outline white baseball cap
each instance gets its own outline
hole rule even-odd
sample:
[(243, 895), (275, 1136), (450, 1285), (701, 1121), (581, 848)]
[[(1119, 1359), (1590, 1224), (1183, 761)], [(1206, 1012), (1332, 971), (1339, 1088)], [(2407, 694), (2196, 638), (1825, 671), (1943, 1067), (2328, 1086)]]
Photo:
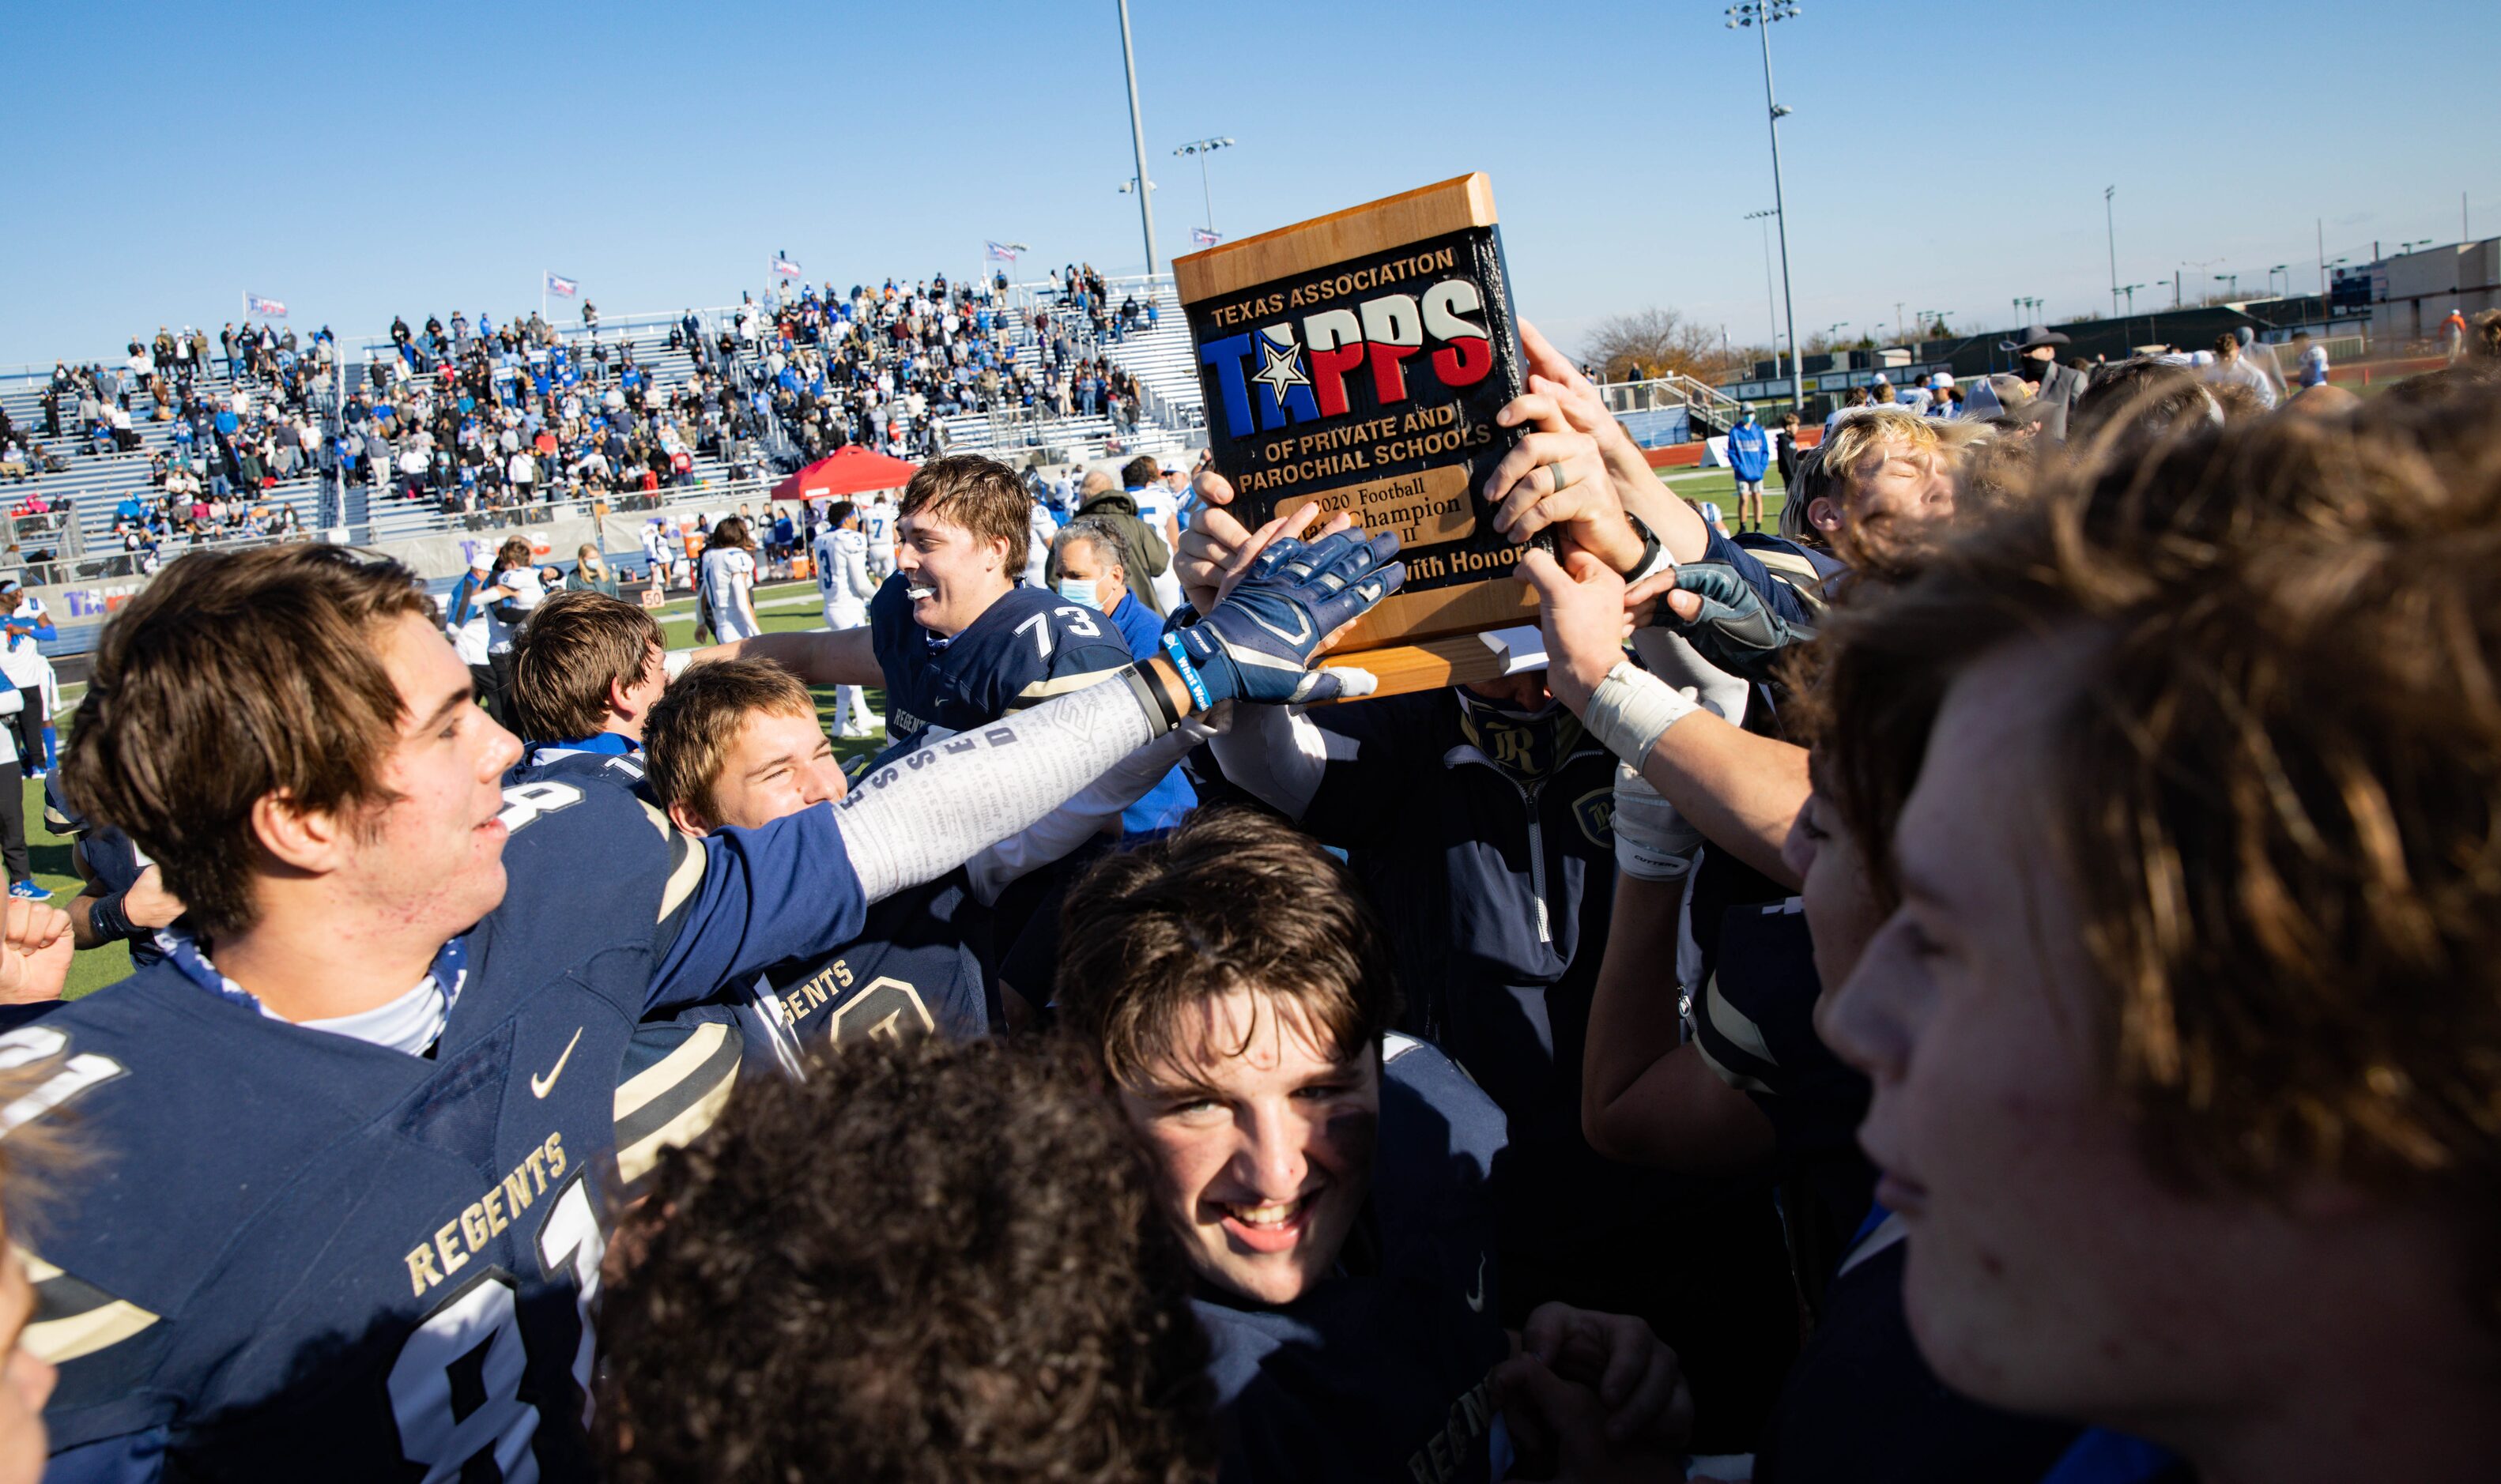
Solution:
[(1928, 384), (1932, 390), (1941, 390), (1952, 387), (1955, 383), (1954, 379), (1951, 374), (1940, 372), (1932, 376)]
[(474, 570), (490, 570), (493, 564), (494, 554), (482, 546), (471, 550), (468, 566)]

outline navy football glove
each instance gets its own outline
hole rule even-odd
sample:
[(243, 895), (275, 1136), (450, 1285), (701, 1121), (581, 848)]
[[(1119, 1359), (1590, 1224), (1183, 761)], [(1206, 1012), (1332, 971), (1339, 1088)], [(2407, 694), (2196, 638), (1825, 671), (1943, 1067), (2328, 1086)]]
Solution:
[(1681, 563), (1676, 569), (1678, 588), (1696, 593), (1702, 601), (1700, 613), (1689, 622), (1679, 617), (1662, 598), (1655, 611), (1655, 624), (1684, 636), (1709, 663), (1751, 681), (1773, 678), (1781, 654), (1789, 644), (1813, 642), (1817, 637), (1815, 626), (1783, 618), (1764, 603), (1759, 592), (1729, 564), (1721, 562)]
[(1400, 545), (1394, 533), (1375, 537), (1353, 528), (1311, 544), (1279, 538), (1262, 552), (1230, 595), (1194, 625), (1171, 633), (1206, 685), (1208, 706), (1230, 698), (1259, 704), (1299, 704), (1368, 692), (1354, 672), (1308, 669), (1315, 652), (1329, 634), (1362, 614), (1404, 581), (1405, 564), (1391, 560)]

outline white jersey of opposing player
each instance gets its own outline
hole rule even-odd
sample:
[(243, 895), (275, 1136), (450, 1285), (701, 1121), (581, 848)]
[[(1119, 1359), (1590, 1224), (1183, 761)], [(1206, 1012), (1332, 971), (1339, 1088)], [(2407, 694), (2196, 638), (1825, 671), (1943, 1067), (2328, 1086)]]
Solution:
[(898, 518), (894, 505), (881, 495), (862, 510), (862, 519), (867, 557), (872, 575), (882, 580), (893, 571), (897, 522)]
[[(518, 619), (525, 619), (527, 614), (543, 602), (546, 595), (542, 578), (537, 568), (533, 565), (500, 570), (493, 574), (493, 583), (506, 588), (512, 595), (509, 601), (518, 611)], [(514, 638), (519, 626), (519, 621), (508, 623), (492, 610), (506, 600), (499, 600), (497, 605), (489, 606), (489, 653), (507, 653), (512, 650)]]
[[(1174, 493), (1161, 479), (1154, 479), (1140, 489), (1128, 491), (1137, 506), (1139, 518), (1170, 548), (1175, 539), (1172, 523), (1175, 510)], [(1150, 583), (1163, 610), (1169, 614), (1182, 605), (1182, 594), (1178, 578), (1168, 563), (1165, 572), (1152, 577)]]
[(755, 637), (760, 631), (752, 616), (751, 597), (755, 569), (751, 554), (742, 548), (726, 546), (708, 547), (702, 555), (702, 595), (715, 635), (722, 642)]
[(1060, 526), (1048, 509), (1040, 500), (1034, 500), (1029, 511), (1029, 541), (1028, 561), (1023, 579), (1029, 585), (1039, 588), (1048, 586), (1047, 566), (1052, 544)]
[(818, 534), (813, 551), (826, 624), (833, 629), (858, 628), (867, 622), (866, 604), (877, 588), (866, 568), (867, 547), (865, 538), (858, 530), (830, 528)]

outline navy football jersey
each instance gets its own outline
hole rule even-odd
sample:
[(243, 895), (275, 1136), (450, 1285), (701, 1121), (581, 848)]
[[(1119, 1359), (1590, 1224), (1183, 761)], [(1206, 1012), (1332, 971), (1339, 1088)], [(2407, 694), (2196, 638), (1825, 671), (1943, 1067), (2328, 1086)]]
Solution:
[[(868, 907), (859, 937), (824, 958), (780, 964), (746, 984), (727, 987), (720, 1008), (727, 1008), (744, 1044), (744, 1057), (730, 1056), (730, 1066), (751, 1075), (799, 1070), (802, 1059), (831, 1043), (933, 1030), (960, 1039), (984, 1035), (990, 1027), (982, 961), (974, 946), (986, 922), (959, 869), (924, 885), (906, 889)], [(650, 797), (641, 754), (612, 735), (583, 742), (535, 744), (505, 781), (515, 784), (541, 777), (609, 783)], [(637, 1055), (667, 1049), (672, 1036), (708, 1036), (718, 1015), (689, 1012), (638, 1032)], [(711, 1122), (709, 1116), (650, 1148), (647, 1157), (619, 1157), (632, 1180), (665, 1149), (684, 1142)], [(690, 1086), (673, 1095), (692, 1107), (705, 1106)], [(620, 1127), (619, 1151), (640, 1149)]]
[(430, 1057), (270, 1018), (239, 991), (217, 992), (172, 959), (0, 1039), (0, 1065), (59, 1057), (60, 1072), (13, 1112), (60, 1107), (93, 1161), (48, 1216), (32, 1265), (41, 1284), (29, 1347), (60, 1368), (48, 1414), (55, 1478), (584, 1478), (593, 1311), (607, 1223), (632, 1161), (664, 1145), (717, 1091), (739, 1038), (721, 1019), (640, 1042), (641, 1023), (787, 958), (817, 956), (857, 936), (863, 905), (830, 808), (809, 809), (762, 830), (690, 840), (626, 791), (541, 777), (507, 789), (507, 900), (461, 938), (446, 1023)]
[(881, 587), (869, 605), (872, 643), (885, 681), (890, 758), (917, 747), (932, 726), (950, 734), (967, 731), (1058, 695), (1082, 689), (1133, 663), (1124, 639), (1104, 615), (1034, 587), (1017, 585), (951, 640), (943, 641), (913, 619), (907, 578), (898, 572)]
[(605, 734), (583, 741), (527, 743), (522, 760), (507, 773), (504, 781), (508, 787), (547, 777), (583, 784), (594, 782), (616, 786), (639, 798), (650, 800), (645, 766), (640, 745), (617, 734)]
[(1871, 1091), (1866, 1076), (1841, 1062), (1822, 1042), (1812, 1020), (1820, 986), (1800, 898), (1727, 907), (1712, 970), (1689, 1011), (1700, 1055), (1724, 1081), (1750, 1095), (1775, 1127), (1782, 1149), (1792, 1152), (1852, 1151)]
[[(617, 1162), (620, 1186), (631, 1193), (667, 1150), (687, 1144), (717, 1119), (742, 1072), (769, 1067), (770, 1057), (749, 1063), (751, 1013), (736, 1003), (709, 1003), (649, 1018), (633, 1031), (618, 1072), (615, 1104)], [(650, 802), (640, 745), (615, 733), (585, 740), (528, 745), (522, 761), (506, 775), (506, 787), (520, 790), (544, 781), (615, 789), (642, 802)]]
[(976, 946), (986, 927), (986, 915), (972, 897), (961, 869), (924, 885), (898, 893), (870, 907), (860, 938), (829, 958), (776, 967), (765, 975), (756, 997), (772, 1019), (775, 1036), (794, 1057), (820, 1054), (827, 1046), (933, 1032), (960, 1040), (984, 1036), (992, 1028), (983, 960)]
[(1508, 1338), (1499, 1320), (1489, 1183), (1507, 1134), (1503, 1114), (1448, 1057), (1419, 1041), (1395, 1034), (1384, 1039), (1381, 1110), (1371, 1197), (1338, 1270), (1287, 1306), (1264, 1307), (1203, 1284), (1193, 1305), (1210, 1337), (1224, 1484), (1286, 1484), (1420, 1479), (1439, 1484), (1478, 1484), (1504, 1477), (1510, 1451), (1487, 1382), (1508, 1352)]

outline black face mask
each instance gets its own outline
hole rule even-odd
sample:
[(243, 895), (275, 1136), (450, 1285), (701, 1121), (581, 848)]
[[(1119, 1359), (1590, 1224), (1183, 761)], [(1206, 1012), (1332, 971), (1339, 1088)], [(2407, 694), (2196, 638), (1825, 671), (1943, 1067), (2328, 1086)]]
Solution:
[(1553, 772), (1577, 747), (1584, 733), (1580, 720), (1551, 698), (1534, 713), (1510, 709), (1462, 688), (1458, 692), (1462, 707), (1461, 727), (1464, 736), (1505, 773), (1523, 782), (1535, 782)]
[(2022, 358), (2018, 367), (2018, 373), (2025, 381), (2037, 383), (2044, 380), (2054, 361), (2051, 359), (2026, 356)]

